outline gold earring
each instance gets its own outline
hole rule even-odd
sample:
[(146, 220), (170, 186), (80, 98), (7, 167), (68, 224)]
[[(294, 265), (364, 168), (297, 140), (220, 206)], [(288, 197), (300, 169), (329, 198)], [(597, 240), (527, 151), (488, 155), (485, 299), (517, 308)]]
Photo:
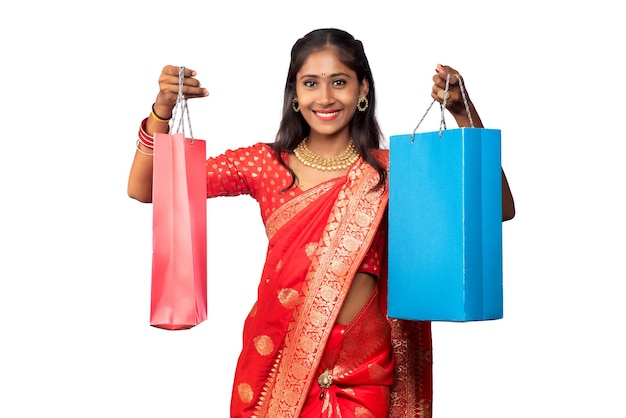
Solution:
[(368, 108), (369, 104), (369, 102), (367, 98), (365, 97), (363, 97), (359, 99), (357, 103), (357, 109), (362, 112), (363, 112)]
[(297, 98), (298, 97), (294, 97), (292, 101), (292, 107), (294, 111), (294, 112), (298, 113), (300, 111), (300, 107), (299, 102)]

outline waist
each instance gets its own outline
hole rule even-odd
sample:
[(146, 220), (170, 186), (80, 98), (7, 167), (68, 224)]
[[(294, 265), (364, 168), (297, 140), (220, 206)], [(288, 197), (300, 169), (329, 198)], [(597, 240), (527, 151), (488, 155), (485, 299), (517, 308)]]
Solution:
[(335, 324), (331, 331), (322, 360), (316, 372), (316, 377), (312, 383), (301, 417), (319, 417), (322, 411), (341, 411), (341, 416), (354, 417), (364, 415), (375, 417), (388, 417), (390, 401), (390, 387), (393, 382), (394, 361), (391, 340), (390, 328), (385, 316), (380, 312), (377, 290), (370, 300), (350, 325)]

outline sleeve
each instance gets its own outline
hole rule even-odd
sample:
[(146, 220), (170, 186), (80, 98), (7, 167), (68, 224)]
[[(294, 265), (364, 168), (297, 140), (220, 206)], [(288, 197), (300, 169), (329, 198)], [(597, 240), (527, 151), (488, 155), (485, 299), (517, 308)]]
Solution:
[(260, 143), (252, 146), (231, 150), (227, 150), (224, 154), (214, 157), (208, 158), (206, 162), (207, 178), (207, 197), (228, 196), (235, 196), (244, 194), (248, 194), (255, 198), (258, 193), (260, 173), (263, 171), (262, 162), (264, 160), (261, 156), (268, 151), (268, 145)]

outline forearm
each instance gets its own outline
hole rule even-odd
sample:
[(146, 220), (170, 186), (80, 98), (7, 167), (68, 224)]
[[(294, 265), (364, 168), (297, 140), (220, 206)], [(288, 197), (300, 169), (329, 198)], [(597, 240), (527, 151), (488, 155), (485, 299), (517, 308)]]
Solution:
[(512, 219), (515, 215), (515, 206), (513, 197), (505, 174), (502, 169), (502, 220), (505, 221)]
[[(469, 127), (482, 128), (484, 127), (480, 117), (477, 112), (472, 102), (468, 101), (469, 115), (468, 115), (467, 109), (463, 106), (462, 110), (452, 114), (456, 122), (459, 127)], [(469, 120), (471, 115), (471, 121)]]
[[(170, 129), (167, 120), (150, 115), (142, 126), (143, 132), (149, 138), (144, 141), (138, 141), (137, 146), (137, 150), (130, 171), (128, 183), (128, 196), (142, 202), (148, 203), (152, 202), (153, 157), (153, 149), (149, 147), (147, 143), (151, 140), (155, 133), (159, 132), (166, 133)], [(142, 136), (141, 131), (138, 136)]]
[(150, 203), (152, 200), (152, 168), (153, 164), (152, 160), (152, 156), (141, 153), (143, 152), (152, 154), (152, 150), (141, 145), (138, 145), (139, 148), (136, 152), (130, 171), (127, 190), (129, 197), (145, 203)]

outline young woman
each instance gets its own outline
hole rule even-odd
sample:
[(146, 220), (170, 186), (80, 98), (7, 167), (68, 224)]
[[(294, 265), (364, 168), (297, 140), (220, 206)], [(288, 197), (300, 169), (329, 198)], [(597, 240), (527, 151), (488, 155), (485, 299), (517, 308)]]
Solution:
[[(388, 152), (379, 148), (382, 137), (376, 117), (375, 85), (363, 45), (346, 32), (332, 28), (312, 31), (294, 44), (284, 94), (283, 117), (274, 143), (259, 143), (207, 159), (207, 197), (248, 194), (258, 201), (269, 241), (266, 261), (258, 289), (258, 298), (244, 323), (243, 346), (236, 369), (231, 405), (231, 417), (427, 417), (431, 416), (432, 388), (431, 334), (429, 322), (393, 320), (386, 317), (386, 227)], [(159, 80), (160, 89), (151, 114), (142, 124), (143, 136), (168, 131), (167, 119), (175, 105), (179, 88), (179, 67), (165, 66)], [(152, 178), (151, 150), (140, 142), (130, 173), (128, 192), (131, 197), (144, 202), (151, 202)], [(452, 80), (446, 104), (461, 127), (469, 124), (455, 76)], [(187, 99), (209, 95), (190, 69), (185, 69), (183, 92)], [(452, 68), (437, 65), (432, 96), (439, 101), (448, 73), (457, 74)], [(507, 183), (503, 181), (503, 219), (513, 218), (514, 205)], [(472, 104), (474, 125), (480, 128), (480, 120)]]

